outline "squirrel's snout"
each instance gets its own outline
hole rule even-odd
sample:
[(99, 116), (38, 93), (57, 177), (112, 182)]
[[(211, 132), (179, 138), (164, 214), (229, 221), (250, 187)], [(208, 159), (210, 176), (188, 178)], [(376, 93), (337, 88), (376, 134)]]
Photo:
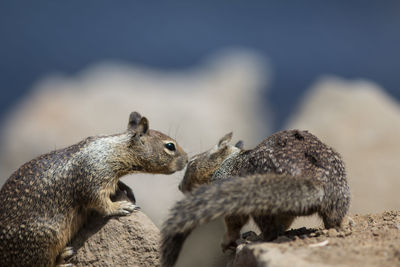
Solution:
[(176, 165), (178, 170), (180, 170), (184, 169), (188, 162), (188, 158), (186, 155), (182, 157), (178, 160), (177, 159)]

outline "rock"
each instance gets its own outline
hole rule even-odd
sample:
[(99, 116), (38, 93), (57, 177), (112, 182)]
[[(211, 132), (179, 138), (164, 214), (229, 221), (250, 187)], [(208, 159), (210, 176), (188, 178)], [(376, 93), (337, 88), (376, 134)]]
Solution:
[(355, 226), (355, 222), (351, 217), (347, 216), (348, 224), (350, 227), (354, 227)]
[(342, 232), (338, 232), (337, 237), (344, 237), (345, 236), (345, 232), (341, 231)]
[(148, 217), (142, 211), (135, 211), (127, 216), (107, 218), (97, 215), (92, 215), (85, 227), (81, 229), (71, 243), (72, 246), (76, 252), (67, 262), (72, 263), (78, 267), (111, 266), (146, 266), (151, 267), (159, 265), (159, 245), (160, 233), (158, 229)]
[(336, 229), (332, 228), (328, 230), (328, 236), (331, 237), (337, 237), (338, 235), (338, 231)]
[(389, 216), (383, 216), (383, 220), (386, 221), (390, 221), (393, 219)]
[(232, 262), (228, 263), (227, 267), (244, 267), (246, 266), (251, 267), (255, 266), (253, 267), (259, 266), (257, 256), (258, 258), (257, 252), (255, 252), (251, 249), (249, 249), (249, 246), (244, 245), (243, 244), (239, 250), (238, 249), (236, 255)]
[(309, 237), (316, 237), (319, 235), (315, 232), (313, 232), (309, 234)]
[[(352, 216), (355, 223), (353, 231), (343, 230), (338, 231), (334, 230), (320, 229), (315, 232), (322, 233), (326, 230), (326, 234), (339, 236), (345, 234), (340, 238), (332, 239), (322, 235), (315, 238), (299, 239), (284, 243), (267, 242), (261, 243), (243, 244), (227, 267), (278, 266), (341, 266), (345, 267), (358, 266), (370, 267), (379, 266), (388, 267), (395, 266), (399, 266), (400, 254), (399, 244), (400, 238), (400, 231), (387, 225), (386, 214), (372, 214), (368, 215), (354, 215)], [(395, 218), (397, 225), (400, 211), (392, 211), (391, 217)], [(362, 224), (372, 220), (375, 224)], [(296, 231), (299, 230), (290, 230), (285, 233)]]
[(292, 241), (293, 240), (288, 237), (283, 235), (281, 236), (279, 236), (272, 242), (277, 243), (284, 243)]
[(374, 228), (376, 229), (372, 229), (372, 232), (373, 236), (379, 236), (379, 234), (380, 234), (378, 229)]
[(279, 248), (275, 247), (271, 244), (265, 243), (259, 244), (253, 244), (244, 246), (240, 251), (235, 257), (232, 262), (228, 263), (227, 267), (284, 267), (295, 266), (299, 267), (314, 266), (327, 266), (319, 263), (318, 264), (307, 261), (303, 256), (306, 257), (306, 254), (302, 255), (286, 251), (287, 252), (282, 252)]
[(318, 243), (314, 243), (309, 245), (309, 247), (313, 248), (322, 247), (323, 247), (329, 244), (329, 240), (325, 239), (327, 240), (324, 240)]
[(346, 230), (344, 233), (345, 236), (348, 236), (352, 234), (352, 230), (348, 229), (350, 230)]

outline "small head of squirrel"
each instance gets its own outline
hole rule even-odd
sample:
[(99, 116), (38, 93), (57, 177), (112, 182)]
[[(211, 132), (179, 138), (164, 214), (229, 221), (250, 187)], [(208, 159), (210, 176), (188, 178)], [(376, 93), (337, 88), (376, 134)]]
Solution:
[(128, 130), (129, 136), (128, 147), (131, 149), (122, 149), (120, 153), (127, 153), (126, 157), (119, 157), (119, 159), (124, 159), (127, 163), (132, 162), (136, 162), (137, 165), (132, 167), (133, 172), (138, 167), (137, 171), (152, 173), (170, 174), (176, 171), (184, 168), (187, 162), (187, 156), (183, 149), (172, 139), (168, 136), (158, 131), (149, 129), (149, 123), (146, 117), (142, 117), (138, 112), (132, 112), (129, 117)]
[(195, 188), (201, 185), (210, 183), (211, 179), (213, 175), (222, 163), (226, 159), (232, 155), (240, 152), (243, 148), (243, 142), (241, 141), (237, 142), (234, 146), (229, 144), (232, 138), (232, 131), (221, 138), (216, 145), (212, 148), (204, 152), (194, 156), (189, 160), (186, 171), (184, 177), (179, 185), (179, 189), (182, 193), (186, 193), (190, 192)]

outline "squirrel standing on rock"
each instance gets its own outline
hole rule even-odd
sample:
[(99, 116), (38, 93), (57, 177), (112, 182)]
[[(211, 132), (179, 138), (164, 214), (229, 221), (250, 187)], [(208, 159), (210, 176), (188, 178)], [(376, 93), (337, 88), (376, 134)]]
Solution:
[(338, 153), (323, 143), (316, 137), (306, 131), (290, 130), (276, 133), (267, 138), (254, 149), (242, 150), (242, 141), (234, 146), (228, 145), (233, 133), (228, 134), (221, 139), (215, 148), (195, 156), (189, 162), (184, 177), (178, 188), (188, 195), (173, 207), (168, 218), (164, 223), (162, 228), (161, 261), (163, 267), (173, 266), (178, 258), (180, 250), (186, 238), (195, 227), (222, 216), (225, 218), (226, 231), (222, 244), (223, 250), (236, 247), (235, 241), (240, 237), (240, 230), (251, 216), (261, 231), (263, 239), (267, 241), (272, 240), (288, 228), (296, 217), (317, 213), (322, 219), (326, 228), (339, 227), (349, 207), (350, 199), (350, 194), (343, 161)]
[(154, 130), (150, 130), (148, 120), (137, 112), (133, 112), (129, 116), (128, 130), (120, 134), (90, 137), (72, 146), (45, 154), (26, 163), (13, 173), (0, 190), (0, 266), (72, 266), (64, 262), (64, 257), (71, 255), (72, 249), (65, 246), (86, 221), (88, 210), (95, 210), (105, 216), (126, 215), (135, 210), (136, 206), (128, 201), (119, 201), (113, 202), (110, 198), (117, 190), (126, 191), (128, 197), (134, 202), (134, 196), (130, 188), (118, 180), (120, 177), (130, 173), (145, 172), (145, 173), (170, 174), (184, 168), (188, 159), (186, 153), (178, 146), (174, 140), (160, 132)]

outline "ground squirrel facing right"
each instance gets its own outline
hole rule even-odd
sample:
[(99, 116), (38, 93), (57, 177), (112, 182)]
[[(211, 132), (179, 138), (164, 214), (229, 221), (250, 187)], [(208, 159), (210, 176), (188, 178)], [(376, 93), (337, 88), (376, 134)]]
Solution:
[(221, 139), (216, 147), (193, 157), (189, 162), (185, 175), (179, 187), (187, 196), (173, 207), (169, 217), (164, 224), (162, 229), (161, 260), (164, 267), (174, 265), (179, 255), (180, 250), (186, 238), (195, 227), (221, 216), (225, 216), (225, 222), (227, 230), (222, 244), (223, 250), (233, 246), (240, 234), (240, 230), (251, 215), (259, 227), (265, 240), (273, 240), (280, 233), (288, 228), (296, 217), (316, 213), (322, 218), (326, 228), (339, 227), (349, 207), (350, 199), (350, 194), (343, 161), (338, 153), (323, 143), (316, 137), (306, 131), (290, 130), (279, 132), (269, 137), (253, 149), (243, 151), (241, 142), (235, 146), (229, 145), (232, 134), (228, 134)]
[(127, 130), (118, 134), (89, 137), (78, 143), (63, 149), (56, 150), (38, 157), (26, 163), (13, 173), (0, 190), (0, 266), (20, 266), (51, 267), (55, 265), (64, 267), (73, 265), (64, 262), (64, 257), (72, 253), (71, 248), (65, 247), (85, 222), (90, 211), (95, 210), (103, 216), (117, 216), (126, 215), (135, 210), (135, 205), (128, 201), (112, 201), (111, 197), (119, 190), (126, 191), (129, 198), (134, 201), (134, 196), (129, 187), (122, 183), (119, 179), (126, 174), (135, 173), (171, 174), (184, 168), (187, 162), (187, 155), (179, 145), (170, 137), (158, 131), (150, 129), (148, 119), (133, 111), (129, 117)]

